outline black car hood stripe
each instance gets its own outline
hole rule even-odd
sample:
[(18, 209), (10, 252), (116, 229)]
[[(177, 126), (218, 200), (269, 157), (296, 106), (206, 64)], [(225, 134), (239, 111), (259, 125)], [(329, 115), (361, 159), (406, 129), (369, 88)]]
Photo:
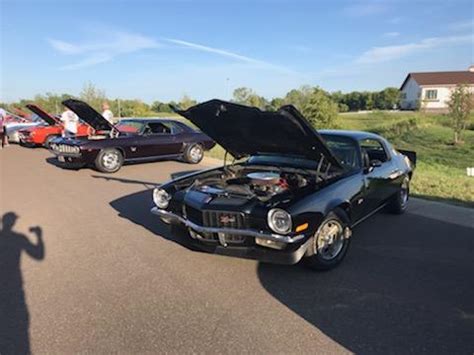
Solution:
[(299, 156), (318, 161), (323, 155), (333, 167), (342, 168), (338, 160), (331, 152), (320, 135), (308, 122), (295, 107), (290, 105), (282, 107), (277, 112), (267, 111), (261, 111), (260, 109), (214, 99), (197, 105), (185, 110), (174, 110), (179, 114), (188, 119), (236, 158), (259, 154), (277, 154)]
[(91, 126), (96, 130), (103, 130), (110, 131), (116, 127), (108, 121), (99, 113), (94, 109), (86, 103), (82, 101), (74, 99), (67, 99), (61, 103), (78, 115), (80, 119), (81, 119)]
[(55, 125), (61, 122), (56, 118), (43, 110), (38, 106), (33, 104), (27, 104), (26, 106), (27, 108), (38, 116), (49, 125)]

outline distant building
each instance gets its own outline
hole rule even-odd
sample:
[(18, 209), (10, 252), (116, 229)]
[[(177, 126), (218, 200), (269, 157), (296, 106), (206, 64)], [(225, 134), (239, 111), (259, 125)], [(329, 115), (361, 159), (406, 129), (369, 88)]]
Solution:
[(426, 111), (445, 112), (449, 109), (447, 103), (449, 101), (452, 90), (459, 84), (465, 84), (469, 86), (472, 93), (474, 93), (474, 66), (470, 66), (467, 71), (431, 72), (409, 73), (400, 87), (401, 96), (400, 105), (400, 109), (411, 110), (419, 108)]

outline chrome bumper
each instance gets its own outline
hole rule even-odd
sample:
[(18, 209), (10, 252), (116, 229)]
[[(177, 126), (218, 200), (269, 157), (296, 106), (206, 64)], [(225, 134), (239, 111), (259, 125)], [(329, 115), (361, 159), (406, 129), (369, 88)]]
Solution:
[(199, 233), (219, 233), (245, 236), (264, 239), (279, 242), (291, 244), (302, 240), (305, 236), (301, 234), (293, 236), (288, 236), (268, 233), (261, 231), (246, 229), (223, 228), (219, 227), (207, 227), (198, 225), (178, 215), (168, 211), (153, 207), (151, 213), (158, 216), (167, 223), (170, 221), (178, 222), (186, 226)]

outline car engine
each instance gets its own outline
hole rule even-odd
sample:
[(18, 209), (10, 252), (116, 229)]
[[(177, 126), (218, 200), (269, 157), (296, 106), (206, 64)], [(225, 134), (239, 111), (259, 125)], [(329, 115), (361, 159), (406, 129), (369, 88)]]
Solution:
[(298, 173), (281, 171), (271, 171), (242, 169), (237, 171), (230, 170), (222, 173), (220, 176), (212, 176), (194, 181), (192, 189), (205, 193), (217, 195), (240, 196), (248, 198), (255, 197), (262, 201), (266, 201), (276, 195), (302, 188), (315, 182), (315, 178)]

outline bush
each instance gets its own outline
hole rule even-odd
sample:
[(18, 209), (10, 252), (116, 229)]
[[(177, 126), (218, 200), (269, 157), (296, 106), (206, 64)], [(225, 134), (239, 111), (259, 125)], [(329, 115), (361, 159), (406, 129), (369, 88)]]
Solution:
[(398, 137), (405, 134), (409, 132), (417, 129), (419, 125), (419, 117), (412, 117), (406, 120), (398, 121), (390, 124), (380, 125), (372, 130), (376, 133), (382, 135), (388, 138)]
[(332, 101), (328, 93), (323, 90), (319, 88), (315, 88), (309, 97), (308, 102), (304, 106), (302, 112), (305, 117), (314, 127), (318, 129), (323, 128), (334, 128), (338, 112), (338, 107), (336, 103)]

